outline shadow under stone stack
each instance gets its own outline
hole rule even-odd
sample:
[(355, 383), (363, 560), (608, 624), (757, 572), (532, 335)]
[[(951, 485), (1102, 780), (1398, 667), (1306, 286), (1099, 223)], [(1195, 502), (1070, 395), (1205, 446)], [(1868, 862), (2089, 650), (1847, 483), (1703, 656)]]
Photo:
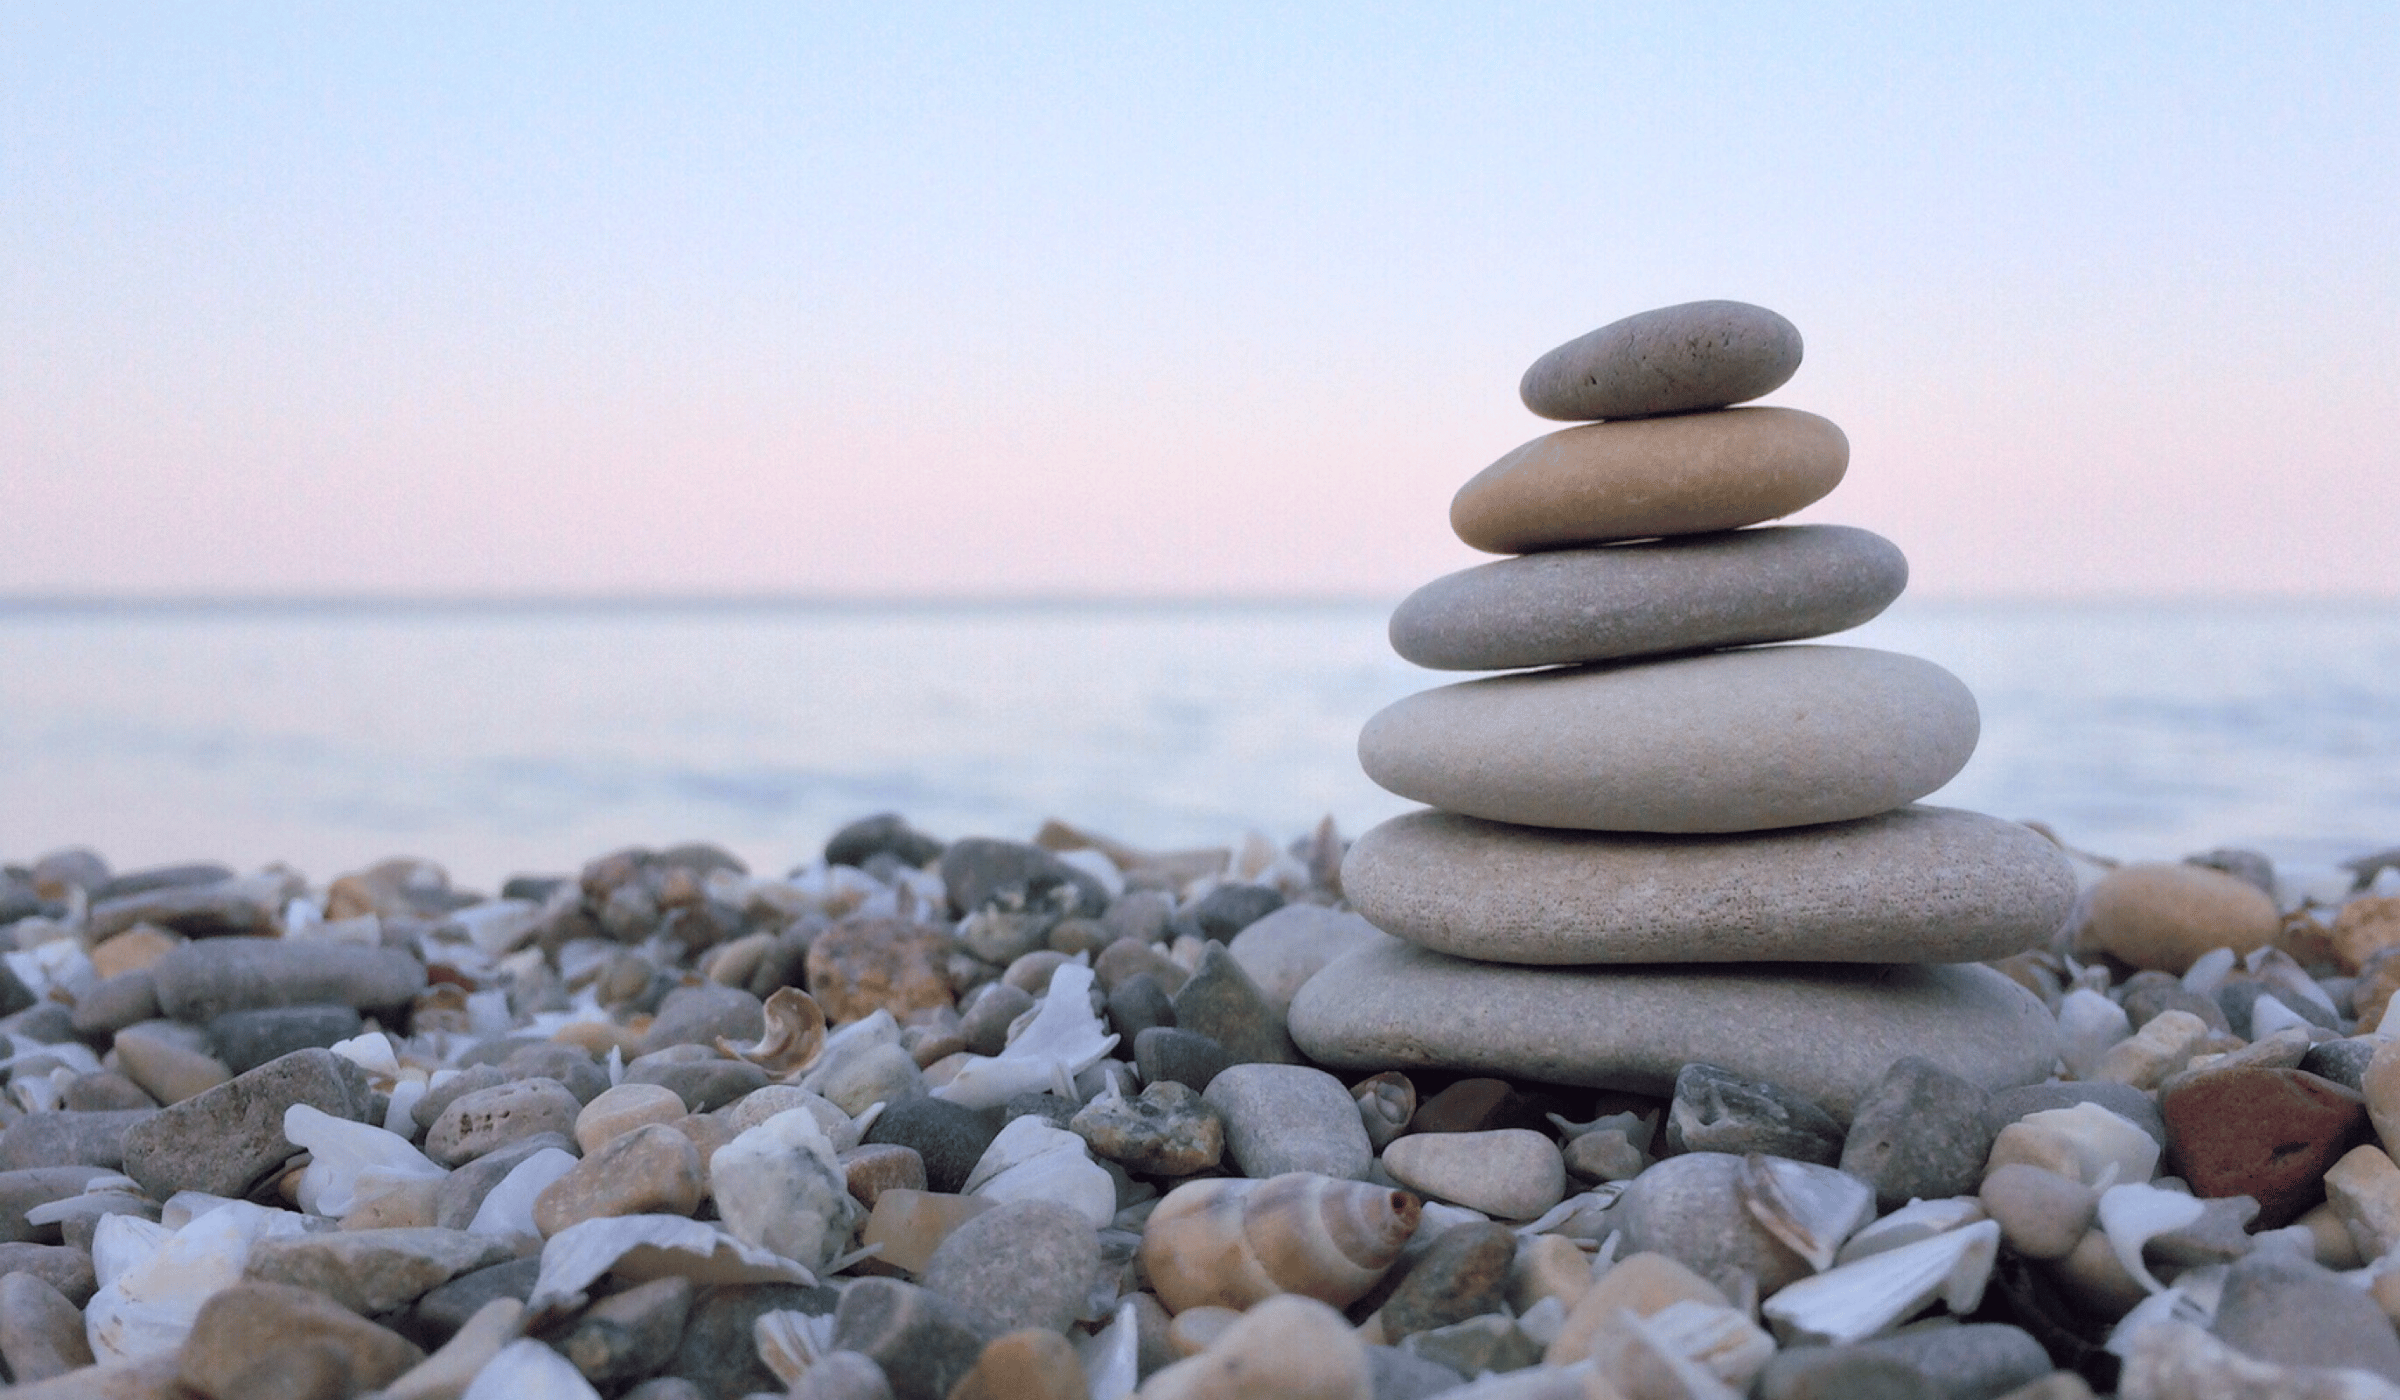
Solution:
[(1896, 1060), (1913, 1055), (1989, 1089), (2044, 1079), (2057, 1053), (2053, 1021), (2036, 997), (1978, 962), (2039, 946), (2063, 923), (2076, 893), (2068, 862), (2035, 831), (1975, 813), (1918, 804), (1963, 767), (1979, 734), (1976, 704), (1961, 682), (1925, 660), (1865, 648), (1792, 644), (1862, 624), (1899, 595), (1908, 571), (1899, 550), (1871, 532), (1835, 525), (1763, 526), (1828, 494), (1847, 470), (1848, 441), (1831, 421), (1787, 407), (1730, 407), (1779, 388), (1800, 364), (1799, 332), (1773, 311), (1723, 300), (1671, 307), (1622, 320), (1549, 352), (1526, 373), (1521, 393), (1537, 415), (1583, 422), (1525, 443), (1465, 484), (1451, 506), (1452, 527), (1470, 546), (1512, 556), (1433, 581), (1402, 603), (1390, 625), (1396, 651), (1433, 669), (1506, 672), (1412, 695), (1370, 719), (1360, 739), (1361, 764), (1379, 785), (1431, 807), (1382, 824), (1358, 840), (1342, 868), (1347, 898), (1393, 940), (1351, 955), (1311, 980), (1290, 1009), (1298, 1045), (1322, 1064), (1363, 1069), (1423, 1066), (1665, 1094), (1684, 1064), (1699, 1062), (1791, 1086), (1843, 1118)]

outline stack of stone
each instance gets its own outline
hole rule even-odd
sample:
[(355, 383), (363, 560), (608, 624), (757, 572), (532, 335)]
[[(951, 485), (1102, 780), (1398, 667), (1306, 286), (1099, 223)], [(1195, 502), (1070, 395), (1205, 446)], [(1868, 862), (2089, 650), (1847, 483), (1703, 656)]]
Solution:
[(1508, 672), (1412, 695), (1372, 718), (1359, 741), (1365, 771), (1382, 786), (1432, 807), (1372, 829), (1351, 850), (1341, 875), (1348, 899), (1393, 940), (1356, 953), (1312, 981), (1290, 1010), (1296, 1042), (1320, 1063), (1349, 1068), (1432, 1067), (1663, 1093), (1685, 1063), (1703, 1062), (1788, 1085), (1843, 1116), (1896, 1059), (1912, 1054), (1988, 1088), (2042, 1080), (2057, 1050), (2042, 1004), (1998, 972), (1973, 964), (2039, 946), (2063, 924), (2076, 893), (2069, 863), (2034, 830), (1974, 813), (1917, 804), (1962, 768), (1979, 734), (1976, 704), (1960, 681), (1920, 658), (1852, 647), (1789, 644), (1854, 627), (1882, 611), (1905, 586), (1905, 559), (1878, 535), (1837, 525), (1762, 526), (1826, 496), (1845, 474), (1849, 443), (1831, 421), (1788, 407), (1731, 407), (1782, 386), (1801, 362), (1799, 332), (1773, 311), (1721, 300), (1672, 307), (1624, 319), (1549, 352), (1526, 373), (1521, 394), (1535, 414), (1580, 423), (1531, 441), (1472, 478), (1452, 502), (1452, 527), (1472, 547), (1515, 556), (1438, 579), (1404, 601), (1390, 624), (1396, 651), (1434, 669)]

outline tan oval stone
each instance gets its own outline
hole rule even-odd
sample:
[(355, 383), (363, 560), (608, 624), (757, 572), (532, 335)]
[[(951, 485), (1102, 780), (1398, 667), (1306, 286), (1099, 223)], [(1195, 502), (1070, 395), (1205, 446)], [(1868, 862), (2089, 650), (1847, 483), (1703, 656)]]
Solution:
[(1802, 645), (1732, 651), (1640, 664), (1514, 674), (1458, 683), (1408, 696), (1370, 718), (1359, 739), (1359, 759), (1371, 780), (1402, 796), (1465, 815), (1531, 826), (1664, 833), (1744, 832), (1856, 819), (1899, 808), (1941, 787), (1965, 765), (1979, 734), (1979, 714), (1967, 688), (1941, 668), (1918, 658), (1858, 648)]
[(2224, 946), (2242, 955), (2274, 941), (2281, 925), (2273, 900), (2251, 883), (2212, 869), (2185, 864), (2147, 863), (2123, 866), (2106, 874), (2091, 890), (2085, 939), (2134, 967), (2182, 974), (2200, 955)]
[(1642, 417), (1721, 407), (1765, 395), (1787, 382), (1802, 362), (1803, 342), (1795, 325), (1767, 308), (1730, 300), (1707, 300), (1654, 309), (1626, 317), (1559, 346), (1540, 357), (1524, 374), (1519, 390), (1526, 407), (1542, 417), (1569, 421)]
[(1871, 532), (1832, 524), (1768, 527), (1598, 547), (1555, 550), (1487, 563), (1445, 576), (1416, 590), (1394, 611), (1388, 631), (1394, 651), (1416, 664), (1437, 669), (1483, 671), (1616, 660), (1637, 656), (1804, 639), (1853, 628), (1873, 618), (1900, 594), (1907, 580), (1907, 563), (1898, 548)]
[(1758, 834), (1664, 836), (1515, 826), (1433, 810), (1412, 813), (1375, 826), (1351, 845), (1341, 877), (1347, 898), (1376, 928), (1413, 943), (1466, 958), (1528, 964), (1803, 961), (1948, 963), (1999, 958), (2045, 942), (2067, 918), (2077, 893), (2072, 868), (2050, 843), (2027, 827), (1972, 812), (1915, 805), (1860, 820)]
[(1685, 416), (1583, 425), (1545, 435), (1515, 449), (1469, 480), (1454, 497), (1450, 515), (1453, 530), (1469, 546), (1495, 553), (1515, 553), (1613, 541), (1730, 530), (1787, 515), (1824, 497), (1841, 481), (1848, 463), (1848, 441), (1839, 428), (1819, 415), (1783, 408), (1745, 408)]
[(613, 1139), (542, 1191), (534, 1206), (535, 1223), (546, 1238), (574, 1224), (596, 1218), (655, 1213), (689, 1216), (698, 1206), (704, 1189), (702, 1159), (690, 1140), (672, 1127), (653, 1123)]
[(1866, 966), (1830, 964), (1624, 966), (1600, 969), (1526, 968), (1467, 962), (1391, 940), (1346, 956), (1319, 973), (1295, 997), (1288, 1022), (1296, 1042), (1315, 1062), (1340, 1069), (1436, 1068), (1667, 1096), (1681, 1067), (1696, 1061), (1781, 1084), (1844, 1120), (1897, 1059), (1913, 1054), (1989, 1090), (2042, 1081), (2057, 1056), (2057, 1025), (2041, 1002), (2004, 975), (1979, 965)]
[(661, 1085), (642, 1083), (622, 1083), (605, 1090), (582, 1108), (573, 1122), (573, 1137), (584, 1154), (589, 1155), (614, 1139), (637, 1128), (653, 1124), (674, 1125), (687, 1114), (687, 1107), (679, 1095)]

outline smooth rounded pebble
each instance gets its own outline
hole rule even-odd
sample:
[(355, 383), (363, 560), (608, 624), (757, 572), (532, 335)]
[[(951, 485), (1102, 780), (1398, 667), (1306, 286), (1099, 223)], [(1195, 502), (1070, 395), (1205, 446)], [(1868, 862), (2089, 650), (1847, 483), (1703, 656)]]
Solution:
[(1706, 300), (1654, 309), (1623, 318), (1554, 348), (1535, 361), (1521, 378), (1520, 395), (1527, 408), (1541, 417), (1569, 421), (1630, 418), (1722, 407), (1766, 395), (1790, 380), (1804, 355), (1801, 334), (1789, 320), (1766, 308), (1731, 300)]
[(1339, 1069), (1442, 1068), (1667, 1096), (1682, 1066), (1701, 1061), (1743, 1076), (1771, 1080), (1811, 1099), (1844, 1122), (1895, 1060), (1912, 1055), (1989, 1090), (2041, 1081), (2057, 1055), (2055, 1024), (2040, 1000), (1998, 972), (1977, 965), (1881, 966), (1786, 964), (1735, 966), (1631, 966), (1587, 971), (1468, 963), (1393, 940), (1348, 955), (1312, 979), (1293, 1002), (1290, 1025), (1302, 1049), (1318, 1062)]
[(1406, 697), (1371, 717), (1359, 738), (1359, 758), (1369, 778), (1398, 795), (1463, 814), (1531, 826), (1662, 833), (1744, 832), (1855, 819), (1896, 809), (1939, 788), (1963, 767), (1979, 736), (1979, 711), (1965, 686), (1941, 668), (1918, 658), (1859, 648), (1801, 645), (1723, 652), (1648, 663), (1499, 676), (1445, 686)]
[(1872, 962), (1964, 962), (1998, 958), (2042, 944), (2068, 918), (2077, 892), (2072, 867), (2051, 843), (2022, 825), (1957, 809), (1912, 805), (1871, 818), (1761, 834), (1664, 836), (1522, 827), (1430, 810), (1407, 814), (1370, 829), (1351, 846), (1342, 868), (1344, 893), (1369, 922), (1397, 938), (1462, 957), (1521, 964), (1807, 961)]
[(1836, 424), (1811, 413), (1785, 408), (1748, 408), (1680, 417), (1583, 425), (1551, 433), (1519, 446), (1470, 479), (1454, 496), (1449, 517), (1457, 537), (1474, 548), (1505, 555), (1613, 541), (1733, 530), (1790, 514), (1826, 496), (1841, 480), (1848, 464), (1849, 442)]
[(1882, 612), (1904, 590), (1909, 570), (1900, 549), (1869, 531), (1834, 524), (1768, 527), (1600, 547), (1556, 550), (1484, 564), (1433, 580), (1405, 598), (1391, 618), (1388, 635), (1395, 652), (1415, 664), (1435, 669), (1483, 671), (1604, 661), (1665, 653), (1806, 639), (1854, 628)]
[(2091, 892), (2086, 936), (2093, 944), (2135, 966), (2181, 975), (2198, 956), (2223, 946), (2243, 955), (2274, 940), (2281, 920), (2273, 900), (2250, 883), (2214, 870), (2186, 864), (2144, 863), (2119, 867), (2103, 877)]
[(1345, 1179), (1364, 1178), (1375, 1157), (1353, 1098), (1339, 1080), (1321, 1070), (1295, 1065), (1249, 1063), (1235, 1065), (1215, 1075), (1203, 1097), (1223, 1118), (1227, 1152), (1246, 1177), (1267, 1178), (1291, 1172), (1307, 1172)]
[(1559, 1149), (1547, 1134), (1521, 1128), (1461, 1133), (1421, 1133), (1400, 1137), (1386, 1148), (1382, 1161), (1392, 1178), (1413, 1190), (1503, 1219), (1531, 1220), (1558, 1203), (1565, 1193), (1565, 1168)]

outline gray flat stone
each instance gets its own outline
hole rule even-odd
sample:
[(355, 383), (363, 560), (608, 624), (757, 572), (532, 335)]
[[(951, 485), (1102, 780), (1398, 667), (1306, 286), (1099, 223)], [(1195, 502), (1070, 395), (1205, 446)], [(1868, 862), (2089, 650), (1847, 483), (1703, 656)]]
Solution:
[(1374, 1162), (1374, 1153), (1352, 1096), (1339, 1080), (1321, 1070), (1296, 1065), (1240, 1064), (1216, 1074), (1202, 1098), (1224, 1118), (1226, 1151), (1244, 1175), (1261, 1179), (1297, 1171), (1348, 1179), (1363, 1179)]
[(1445, 686), (1404, 698), (1370, 718), (1359, 739), (1359, 760), (1370, 778), (1393, 793), (1455, 812), (1530, 826), (1663, 833), (1745, 832), (1856, 819), (1897, 809), (1941, 787), (1963, 767), (1979, 735), (1979, 712), (1964, 685), (1922, 659), (1859, 648), (1798, 645), (1714, 653), (1647, 663), (1506, 675)]
[(1372, 925), (1400, 939), (1462, 957), (1522, 964), (1806, 961), (1961, 962), (1998, 958), (2040, 945), (2068, 918), (2076, 895), (2073, 870), (2057, 848), (2027, 827), (1972, 812), (1915, 805), (1859, 820), (1767, 833), (1668, 836), (1516, 826), (1438, 811), (1410, 813), (1372, 828), (1353, 844), (1342, 867), (1344, 894)]
[(1481, 671), (1616, 660), (1664, 653), (1806, 639), (1854, 628), (1882, 612), (1903, 591), (1907, 578), (1907, 561), (1895, 545), (1865, 530), (1831, 524), (1758, 528), (1592, 548), (1555, 550), (1492, 562), (1444, 576), (1414, 591), (1393, 614), (1388, 631), (1393, 649), (1410, 662), (1435, 669)]
[(320, 1047), (293, 1052), (147, 1117), (124, 1133), (124, 1170), (154, 1198), (164, 1202), (174, 1191), (191, 1189), (239, 1199), (266, 1172), (280, 1165), (297, 1150), (282, 1132), (285, 1110), (301, 1102), (339, 1118), (367, 1121), (374, 1094), (362, 1068)]
[(169, 1017), (188, 1022), (207, 1022), (231, 1012), (263, 1007), (330, 1003), (362, 1008), (404, 1005), (426, 987), (425, 967), (412, 954), (396, 949), (269, 938), (219, 937), (190, 942), (166, 954), (150, 967), (160, 1006)]
[(1522, 968), (1466, 962), (1393, 941), (1350, 954), (1311, 979), (1292, 1003), (1291, 1028), (1301, 1048), (1317, 1063), (1354, 1070), (1441, 1068), (1666, 1096), (1683, 1065), (1698, 1061), (1787, 1086), (1845, 1121), (1893, 1062), (1911, 1054), (1989, 1090), (2041, 1080), (2057, 1055), (2055, 1022), (2037, 998), (1998, 972), (1977, 965), (1892, 967), (1821, 964), (1635, 966), (1584, 970)]
[(1526, 407), (1542, 417), (1566, 420), (1616, 419), (1717, 408), (1763, 396), (1787, 382), (1802, 362), (1803, 338), (1791, 321), (1766, 308), (1731, 300), (1706, 300), (1639, 312), (1587, 333), (1542, 355), (1524, 374), (1519, 390)]

